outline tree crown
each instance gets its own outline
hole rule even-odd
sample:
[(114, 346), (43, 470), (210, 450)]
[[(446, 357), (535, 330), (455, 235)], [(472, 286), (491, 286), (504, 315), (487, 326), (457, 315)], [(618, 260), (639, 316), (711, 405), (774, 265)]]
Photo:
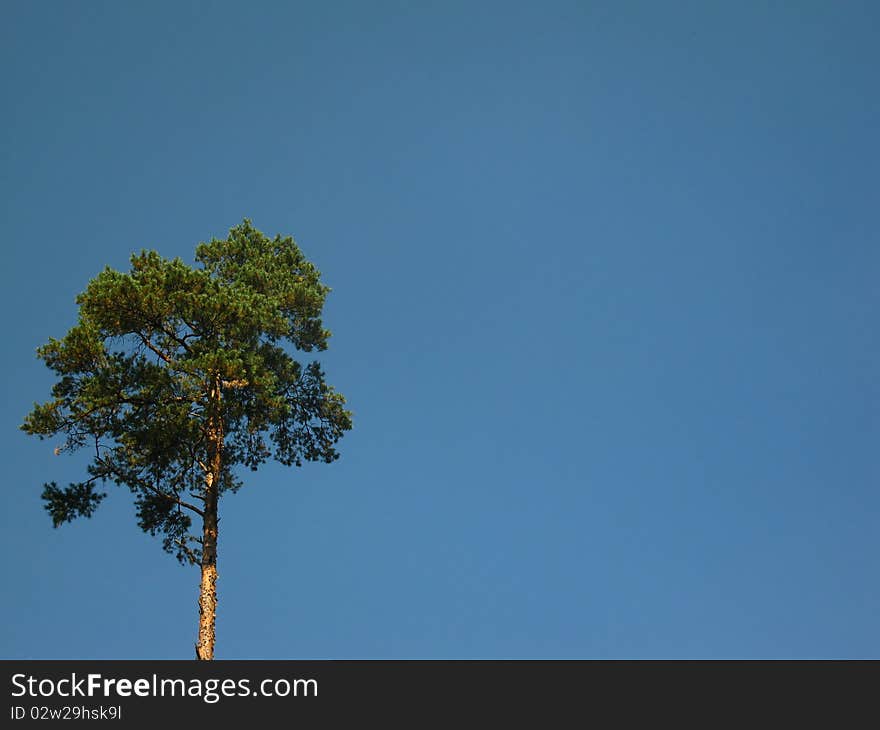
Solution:
[(330, 333), (320, 319), (328, 288), (291, 237), (266, 237), (246, 219), (224, 238), (197, 245), (194, 267), (147, 250), (132, 256), (129, 273), (105, 268), (77, 298), (79, 321), (62, 339), (52, 339), (36, 353), (58, 377), (47, 403), (36, 404), (21, 426), (25, 432), (45, 438), (62, 434), (65, 442), (56, 451), (94, 449), (86, 480), (61, 489), (54, 483), (44, 485), (43, 499), (56, 527), (79, 516), (90, 516), (105, 495), (95, 489), (98, 482), (110, 481), (129, 488), (135, 495), (138, 523), (147, 532), (164, 535), (164, 547), (184, 563), (200, 560), (200, 539), (190, 534), (191, 514), (202, 514), (211, 442), (222, 444), (222, 470), (213, 476), (221, 494), (242, 486), (233, 469), (239, 464), (255, 469), (269, 458), (300, 467), (305, 460), (331, 462), (339, 457), (334, 445), (352, 425), (343, 396), (326, 383), (318, 361), (303, 365), (289, 353), (290, 346), (302, 352), (326, 349)]

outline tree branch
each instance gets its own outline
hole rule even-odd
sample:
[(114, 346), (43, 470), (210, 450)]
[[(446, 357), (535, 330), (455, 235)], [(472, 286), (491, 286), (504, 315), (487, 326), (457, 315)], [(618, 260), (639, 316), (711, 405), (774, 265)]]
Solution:
[(151, 350), (164, 361), (169, 364), (173, 364), (173, 360), (165, 353), (160, 350), (155, 346), (153, 344), (148, 337), (144, 336), (141, 332), (136, 330), (132, 332), (141, 340), (143, 344)]
[(179, 537), (175, 544), (179, 549), (187, 558), (190, 562), (191, 565), (197, 565), (200, 561), (194, 552), (187, 546), (183, 537)]
[(140, 486), (156, 495), (182, 507), (189, 509), (203, 518), (205, 512), (189, 502), (181, 500), (179, 496), (171, 495), (161, 490), (144, 480), (134, 475), (126, 475), (102, 458), (96, 456), (96, 461), (101, 464), (112, 474), (124, 481), (132, 480)]
[(178, 344), (188, 353), (192, 352), (189, 347), (185, 342), (186, 336), (182, 339), (175, 333), (177, 332), (169, 331), (160, 321), (157, 325), (161, 332)]

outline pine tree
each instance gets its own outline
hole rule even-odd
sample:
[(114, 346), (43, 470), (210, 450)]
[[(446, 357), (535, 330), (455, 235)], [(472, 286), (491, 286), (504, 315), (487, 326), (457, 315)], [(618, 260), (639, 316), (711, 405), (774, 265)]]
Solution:
[(42, 496), (55, 527), (81, 516), (89, 518), (106, 495), (98, 485), (108, 482), (129, 488), (134, 496), (138, 526), (148, 533), (163, 536), (163, 547), (182, 563), (201, 566), (197, 658), (207, 660), (214, 656), (216, 606), (218, 511), (220, 497), (243, 486), (235, 467), (256, 469), (270, 457), (288, 466), (310, 461), (333, 462), (339, 455), (334, 446), (352, 425), (343, 397), (327, 384), (319, 361), (303, 365), (290, 354), (290, 346), (302, 352), (325, 351), (330, 333), (321, 323), (322, 308), (329, 289), (291, 237), (266, 237), (246, 219), (223, 240), (213, 239), (196, 247), (195, 267), (148, 250), (132, 256), (128, 274), (105, 268), (78, 297), (79, 321), (62, 339), (52, 339), (36, 353), (58, 377), (48, 402), (35, 405), (21, 427), (39, 438), (65, 437), (57, 452), (89, 449), (88, 477), (63, 489), (54, 482), (44, 485)]

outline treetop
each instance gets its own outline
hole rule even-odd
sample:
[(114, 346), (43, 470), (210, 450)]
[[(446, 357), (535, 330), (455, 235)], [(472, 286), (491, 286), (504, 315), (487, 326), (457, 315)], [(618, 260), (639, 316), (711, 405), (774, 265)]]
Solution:
[(137, 498), (139, 522), (145, 531), (166, 533), (165, 547), (186, 562), (199, 557), (188, 534), (189, 513), (202, 514), (196, 502), (203, 497), (208, 444), (221, 433), (223, 469), (216, 477), (222, 491), (237, 489), (242, 483), (232, 470), (237, 463), (255, 469), (268, 458), (299, 467), (305, 460), (330, 462), (339, 457), (334, 445), (352, 425), (343, 397), (326, 384), (319, 362), (299, 363), (286, 347), (305, 352), (326, 350), (330, 333), (322, 324), (321, 312), (329, 290), (291, 236), (268, 238), (246, 219), (225, 237), (197, 245), (194, 266), (145, 250), (133, 255), (128, 273), (104, 268), (77, 298), (79, 321), (62, 339), (52, 339), (36, 353), (58, 376), (49, 402), (35, 405), (21, 428), (42, 438), (63, 434), (65, 441), (56, 451), (94, 448), (88, 479), (63, 490), (53, 483), (44, 488), (44, 499), (56, 525), (78, 516), (89, 516), (104, 495), (94, 490), (96, 482), (112, 481), (130, 488)]

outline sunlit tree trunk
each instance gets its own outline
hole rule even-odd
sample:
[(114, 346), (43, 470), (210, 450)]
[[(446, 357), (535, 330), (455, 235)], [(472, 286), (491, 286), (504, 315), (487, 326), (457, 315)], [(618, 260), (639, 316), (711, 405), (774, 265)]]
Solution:
[(199, 602), (199, 630), (196, 651), (198, 660), (212, 660), (214, 656), (217, 592), (216, 587), (217, 575), (218, 502), (222, 457), (223, 431), (220, 410), (221, 388), (220, 379), (216, 378), (212, 387), (210, 399), (212, 406), (208, 421), (208, 448), (210, 456), (205, 482), (205, 500), (202, 542), (201, 576)]

